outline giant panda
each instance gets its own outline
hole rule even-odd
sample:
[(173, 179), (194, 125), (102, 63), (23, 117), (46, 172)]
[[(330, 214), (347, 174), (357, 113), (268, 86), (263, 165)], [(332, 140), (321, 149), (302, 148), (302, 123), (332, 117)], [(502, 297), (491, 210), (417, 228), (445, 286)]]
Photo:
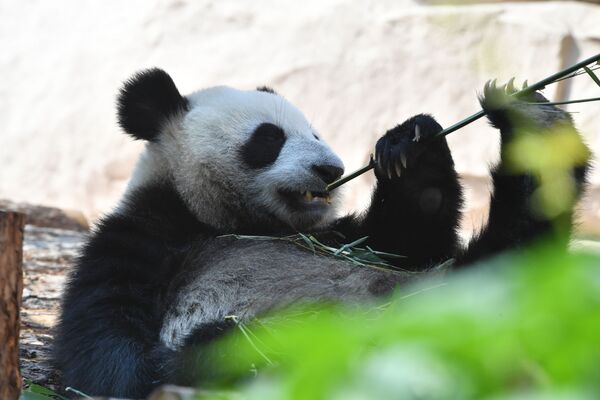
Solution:
[[(505, 101), (512, 88), (486, 84), (480, 101), (492, 125), (500, 130), (502, 151), (499, 165), (492, 170), (493, 190), (488, 223), (465, 248), (460, 245), (457, 233), (463, 196), (446, 139), (433, 137), (443, 129), (430, 115), (420, 114), (387, 131), (377, 142), (374, 153), (376, 182), (370, 207), (362, 213), (340, 216), (335, 212), (340, 200), (337, 191), (327, 192), (326, 187), (344, 173), (343, 163), (299, 110), (274, 91), (265, 87), (245, 92), (221, 85), (182, 96), (169, 75), (159, 68), (141, 71), (125, 82), (118, 96), (118, 119), (124, 132), (146, 143), (125, 194), (115, 210), (99, 222), (91, 234), (66, 285), (60, 319), (56, 329), (54, 359), (65, 384), (92, 395), (142, 397), (160, 383), (177, 382), (178, 358), (191, 345), (205, 345), (228, 330), (225, 317), (232, 314), (248, 320), (285, 306), (312, 299), (352, 303), (369, 301), (425, 274), (434, 267), (451, 259), (457, 269), (503, 250), (517, 248), (552, 233), (556, 220), (571, 224), (572, 209), (550, 218), (534, 212), (530, 201), (538, 183), (530, 173), (511, 174), (505, 164), (505, 150), (514, 138), (513, 116), (528, 116), (539, 135), (558, 125), (576, 132), (569, 115), (553, 106), (527, 104), (546, 100), (538, 93), (523, 101)], [(394, 261), (397, 273), (357, 267), (344, 260), (310, 253), (287, 241), (238, 240), (229, 234), (283, 236), (299, 232), (321, 234), (323, 241), (340, 246), (339, 232), (346, 243), (367, 236), (367, 245), (377, 250), (405, 256)], [(579, 192), (585, 183), (586, 164), (572, 168)], [(206, 372), (199, 368), (191, 373), (199, 378)]]

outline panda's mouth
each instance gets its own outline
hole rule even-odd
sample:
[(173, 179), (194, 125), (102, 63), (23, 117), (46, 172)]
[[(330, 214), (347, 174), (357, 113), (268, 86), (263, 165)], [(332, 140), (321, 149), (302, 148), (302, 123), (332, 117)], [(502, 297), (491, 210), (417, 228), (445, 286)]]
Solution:
[(327, 207), (332, 203), (330, 193), (326, 191), (305, 191), (301, 192), (297, 191), (279, 190), (280, 195), (289, 203), (294, 206), (315, 207)]

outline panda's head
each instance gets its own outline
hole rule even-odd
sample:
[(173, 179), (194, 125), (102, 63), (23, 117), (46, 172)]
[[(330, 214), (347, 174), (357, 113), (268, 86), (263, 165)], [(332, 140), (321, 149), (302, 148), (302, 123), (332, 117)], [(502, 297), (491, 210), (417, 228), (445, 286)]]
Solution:
[(267, 88), (248, 91), (242, 91), (227, 87), (216, 87), (198, 91), (184, 97), (179, 92), (169, 75), (158, 68), (139, 72), (124, 84), (118, 99), (118, 115), (120, 124), (124, 130), (135, 138), (145, 140), (148, 144), (137, 165), (128, 190), (133, 190), (156, 183), (171, 183), (189, 208), (199, 220), (223, 231), (247, 230), (254, 227), (258, 230), (287, 227), (298, 230), (310, 230), (329, 220), (335, 213), (336, 195), (326, 192), (326, 186), (343, 174), (343, 165), (340, 159), (322, 140), (300, 111), (282, 97)]

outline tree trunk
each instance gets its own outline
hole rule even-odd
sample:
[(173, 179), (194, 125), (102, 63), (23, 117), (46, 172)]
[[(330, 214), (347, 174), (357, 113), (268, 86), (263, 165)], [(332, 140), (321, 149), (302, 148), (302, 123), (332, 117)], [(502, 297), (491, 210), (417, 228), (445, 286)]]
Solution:
[(19, 398), (21, 383), (19, 368), (19, 313), (21, 301), (23, 281), (22, 272), (22, 251), (24, 215), (19, 213), (0, 211), (0, 399), (15, 400)]

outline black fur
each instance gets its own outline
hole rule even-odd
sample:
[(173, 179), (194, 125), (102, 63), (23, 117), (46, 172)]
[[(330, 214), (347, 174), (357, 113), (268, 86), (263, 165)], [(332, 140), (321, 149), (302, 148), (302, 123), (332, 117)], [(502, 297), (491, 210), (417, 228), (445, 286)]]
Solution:
[(162, 317), (162, 297), (167, 284), (178, 271), (171, 266), (178, 264), (171, 261), (184, 255), (188, 246), (214, 234), (212, 229), (198, 222), (185, 206), (173, 188), (168, 185), (155, 185), (138, 191), (130, 198), (123, 213), (115, 213), (102, 221), (90, 238), (69, 281), (63, 300), (63, 312), (56, 330), (54, 361), (63, 373), (64, 382), (86, 393), (95, 394), (111, 393), (123, 397), (143, 397), (154, 386), (168, 376), (169, 371), (162, 369), (171, 352), (159, 344), (158, 336)]
[(249, 167), (255, 169), (263, 168), (267, 167), (275, 162), (286, 140), (284, 131), (279, 127), (270, 123), (263, 123), (257, 127), (249, 139), (240, 149), (239, 153), (243, 162)]
[(137, 139), (152, 141), (156, 139), (165, 123), (169, 118), (186, 110), (188, 106), (187, 101), (179, 92), (170, 76), (165, 71), (155, 68), (139, 72), (126, 82), (120, 91), (117, 103), (119, 124), (128, 134)]

